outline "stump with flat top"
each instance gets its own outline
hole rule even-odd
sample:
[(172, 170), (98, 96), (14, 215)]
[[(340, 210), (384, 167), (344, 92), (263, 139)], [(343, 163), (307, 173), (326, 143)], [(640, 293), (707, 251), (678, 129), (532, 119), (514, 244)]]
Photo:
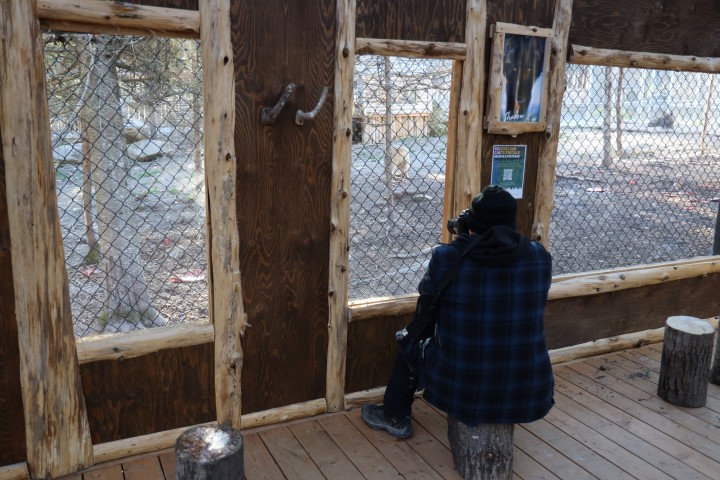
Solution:
[(465, 480), (504, 480), (512, 478), (513, 440), (514, 424), (482, 424), (475, 426), (469, 426), (450, 416), (448, 420), (448, 436), (452, 452), (455, 468)]
[(240, 432), (230, 427), (221, 425), (194, 427), (184, 432), (177, 440), (175, 449), (176, 453), (176, 471), (178, 480), (234, 480), (244, 478), (243, 440)]
[(682, 407), (703, 407), (706, 402), (713, 347), (714, 329), (707, 321), (692, 317), (684, 316), (672, 316), (666, 322), (659, 380), (658, 385), (658, 396), (674, 405)]

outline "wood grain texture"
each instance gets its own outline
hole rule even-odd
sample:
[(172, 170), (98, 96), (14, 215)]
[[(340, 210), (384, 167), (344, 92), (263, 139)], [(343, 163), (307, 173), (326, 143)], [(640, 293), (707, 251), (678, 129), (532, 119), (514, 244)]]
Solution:
[(175, 8), (193, 10), (198, 10), (198, 4), (199, 0), (130, 0), (129, 3), (148, 6), (162, 7), (167, 8)]
[(662, 327), (669, 316), (678, 315), (686, 315), (702, 318), (713, 317), (720, 309), (720, 298), (717, 294), (720, 289), (720, 273), (706, 276), (605, 294), (550, 301), (545, 311), (545, 325), (548, 348), (553, 349), (575, 345), (593, 340)]
[(7, 207), (12, 252), (13, 280), (20, 360), (20, 374), (24, 412), (27, 458), (32, 478), (48, 478), (71, 474), (92, 464), (92, 446), (79, 373), (72, 322), (68, 281), (63, 252), (50, 141), (48, 110), (41, 36), (34, 2), (10, 0), (0, 3), (0, 126), (3, 133), (2, 142), (5, 171)]
[[(235, 144), (238, 160), (237, 198), (243, 297), (250, 325), (244, 337), (243, 414), (325, 397), (328, 332), (328, 279), (333, 137), (333, 112), (336, 93), (332, 91), (315, 119), (299, 126), (293, 122), (296, 110), (311, 111), (315, 106), (324, 88), (335, 85), (336, 0), (312, 0), (301, 2), (278, 0), (233, 1), (231, 10), (236, 84), (236, 115)], [(287, 84), (293, 82), (299, 88), (274, 125), (263, 127), (260, 123), (261, 108), (274, 105)]]
[(556, 0), (556, 7), (550, 44), (550, 53), (546, 51), (546, 55), (550, 54), (547, 81), (547, 88), (543, 101), (546, 105), (547, 130), (541, 141), (537, 159), (537, 167), (534, 216), (531, 238), (540, 242), (547, 247), (549, 238), (549, 225), (552, 211), (557, 158), (564, 93), (566, 88), (566, 60), (568, 48), (568, 34), (571, 22), (573, 0)]
[(412, 314), (387, 317), (380, 317), (375, 320), (350, 323), (348, 331), (348, 350), (346, 376), (346, 393), (352, 393), (387, 385), (397, 352), (397, 347), (395, 339), (395, 332), (401, 329), (411, 321)]
[(327, 408), (329, 412), (341, 411), (344, 407), (345, 365), (347, 344), (349, 261), (350, 189), (351, 184), (353, 85), (355, 54), (355, 2), (351, 0), (337, 0), (337, 33), (335, 51), (335, 74), (334, 85), (335, 99), (333, 113), (333, 143), (332, 176), (330, 207), (329, 269), (328, 292), (328, 342), (326, 392)]
[(81, 366), (81, 374), (94, 444), (103, 443), (215, 421), (214, 373), (213, 364), (214, 353), (213, 343), (164, 351), (153, 354), (122, 361), (109, 360), (90, 363)]
[[(5, 182), (5, 164), (2, 148), (0, 148), (0, 466), (18, 463), (26, 460), (24, 419), (21, 388), (17, 323), (15, 315), (15, 306), (8, 217)], [(0, 132), (0, 145), (2, 145), (2, 132)]]
[(183, 35), (199, 36), (199, 20), (197, 12), (180, 9), (172, 9), (157, 7), (150, 7), (120, 2), (108, 2), (101, 0), (37, 0), (37, 13), (40, 18), (49, 19), (55, 22), (82, 23), (91, 25), (96, 24), (120, 28), (143, 29), (159, 32), (176, 32)]
[(470, 205), (471, 201), (481, 190), (482, 174), (484, 167), (481, 155), (484, 137), (483, 127), (484, 103), (482, 99), (485, 86), (486, 70), (484, 59), (486, 54), (487, 36), (487, 4), (486, 0), (468, 0), (467, 5), (465, 40), (467, 51), (466, 59), (463, 63), (461, 86), (457, 116), (457, 141), (454, 159), (448, 159), (455, 164), (450, 170), (454, 175), (446, 180), (451, 187), (452, 203), (450, 215), (454, 217)]
[(357, 0), (357, 36), (370, 38), (449, 42), (464, 42), (466, 0)]
[(637, 0), (630, 2), (623, 0), (575, 0), (573, 8), (573, 18), (570, 30), (570, 42), (591, 47), (621, 50), (710, 57), (720, 57), (720, 4), (715, 0)]
[(218, 423), (239, 430), (241, 426), (241, 375), (243, 360), (241, 337), (248, 326), (242, 298), (239, 259), (239, 244), (237, 227), (236, 198), (237, 159), (234, 142), (235, 112), (234, 103), (227, 100), (235, 97), (233, 50), (231, 39), (230, 0), (205, 0), (200, 6), (203, 88), (203, 110), (205, 175), (206, 179), (209, 281), (208, 285), (210, 320), (215, 328), (215, 397)]

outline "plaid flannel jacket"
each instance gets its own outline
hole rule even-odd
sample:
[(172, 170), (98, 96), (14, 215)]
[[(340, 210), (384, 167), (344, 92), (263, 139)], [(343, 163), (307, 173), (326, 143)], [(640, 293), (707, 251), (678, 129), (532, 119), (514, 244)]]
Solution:
[[(425, 400), (470, 426), (485, 423), (515, 423), (530, 422), (545, 416), (553, 405), (554, 380), (544, 334), (543, 315), (551, 282), (551, 257), (541, 244), (531, 241), (529, 246), (519, 259), (506, 266), (487, 266), (471, 257), (464, 258), (454, 279), (442, 295), (437, 308), (435, 337), (425, 349)], [(428, 270), (419, 287), (420, 294), (432, 295), (448, 271), (452, 269), (460, 256), (460, 250), (452, 245), (440, 245), (433, 250)]]

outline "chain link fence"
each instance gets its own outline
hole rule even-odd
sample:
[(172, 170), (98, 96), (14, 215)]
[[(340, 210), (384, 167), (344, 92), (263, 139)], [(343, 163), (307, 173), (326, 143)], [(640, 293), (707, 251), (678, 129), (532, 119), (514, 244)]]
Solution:
[(374, 56), (359, 56), (356, 61), (354, 83), (353, 150), (351, 179), (350, 250), (349, 299), (402, 295), (415, 292), (425, 270), (431, 248), (441, 239), (443, 210), (452, 60), (445, 60)]
[(554, 274), (579, 272), (682, 259), (711, 254), (720, 186), (720, 101), (717, 97), (720, 79), (710, 74), (578, 65), (567, 65), (568, 86), (564, 98), (549, 244), (554, 261)]
[(201, 77), (200, 45), (198, 41), (143, 37), (45, 33), (44, 51), (58, 202), (76, 336), (127, 331), (189, 321), (207, 321), (208, 312), (205, 231), (204, 178), (202, 158)]

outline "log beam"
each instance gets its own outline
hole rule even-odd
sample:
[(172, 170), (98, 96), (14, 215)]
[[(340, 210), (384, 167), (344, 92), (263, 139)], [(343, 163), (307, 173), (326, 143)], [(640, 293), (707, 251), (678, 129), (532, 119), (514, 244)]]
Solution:
[(42, 22), (43, 28), (65, 31), (91, 33), (103, 33), (131, 35), (135, 34), (179, 37), (184, 38), (200, 38), (200, 17), (198, 11), (179, 9), (145, 6), (127, 2), (99, 0), (37, 0), (37, 13)]
[(466, 58), (467, 50), (465, 43), (447, 42), (435, 42), (403, 40), (383, 39), (357, 38), (355, 43), (356, 47), (356, 55), (373, 55), (407, 57), (416, 58), (439, 58), (459, 60), (463, 60)]
[(241, 371), (243, 362), (241, 340), (247, 325), (241, 289), (239, 258), (239, 238), (236, 207), (236, 158), (234, 143), (235, 113), (235, 91), (233, 49), (231, 38), (230, 0), (205, 0), (200, 3), (200, 13), (203, 78), (204, 143), (207, 205), (208, 276), (209, 306), (210, 319), (215, 329), (215, 397), (218, 423), (240, 430), (241, 422)]
[(327, 410), (331, 412), (339, 411), (344, 408), (344, 393), (347, 344), (349, 269), (350, 184), (352, 156), (352, 133), (353, 87), (356, 39), (355, 32), (356, 2), (352, 0), (337, 0), (337, 27), (334, 96), (334, 119), (331, 200), (330, 205), (330, 244), (328, 298), (329, 317), (328, 326), (328, 349), (326, 373), (326, 392)]
[(65, 263), (55, 185), (55, 178), (50, 141), (49, 120), (41, 32), (34, 0), (3, 0), (0, 5), (0, 129), (2, 136), (14, 286), (28, 468), (32, 478), (53, 478), (74, 473), (93, 464), (90, 432), (81, 384), (73, 330), (68, 278)]
[(584, 65), (597, 65), (630, 68), (637, 68), (706, 73), (720, 73), (720, 58), (672, 55), (594, 48), (586, 46), (572, 45), (568, 59), (569, 63)]
[(467, 0), (465, 40), (467, 53), (462, 68), (462, 83), (458, 108), (456, 161), (454, 167), (455, 177), (447, 183), (452, 186), (452, 192), (448, 191), (445, 195), (452, 195), (451, 209), (448, 213), (450, 219), (470, 205), (473, 197), (481, 191), (481, 165), (483, 114), (484, 104), (482, 95), (485, 82), (485, 52), (487, 25), (487, 0)]
[(540, 242), (547, 247), (548, 243), (550, 218), (553, 207), (554, 184), (556, 169), (563, 96), (566, 88), (566, 59), (568, 47), (568, 39), (571, 21), (573, 0), (557, 0), (555, 8), (554, 20), (552, 29), (550, 67), (548, 79), (548, 103), (547, 108), (545, 140), (541, 144), (538, 156), (537, 178), (535, 200), (534, 217), (531, 238)]
[(79, 363), (84, 364), (105, 360), (120, 360), (138, 357), (162, 350), (180, 348), (214, 342), (214, 326), (210, 324), (196, 325), (188, 324), (98, 337), (87, 337), (77, 340), (77, 351)]

